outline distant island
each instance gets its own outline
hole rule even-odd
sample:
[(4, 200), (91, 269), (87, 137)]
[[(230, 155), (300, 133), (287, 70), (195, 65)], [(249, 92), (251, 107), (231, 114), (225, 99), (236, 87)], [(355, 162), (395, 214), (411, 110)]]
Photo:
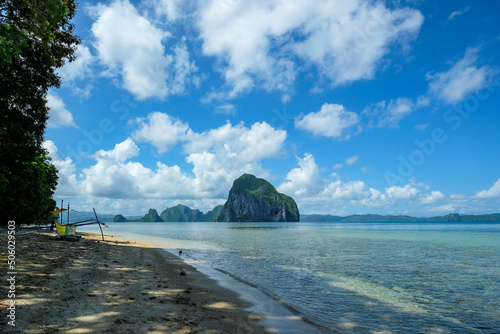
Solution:
[(180, 204), (177, 206), (166, 208), (159, 216), (156, 209), (150, 209), (142, 218), (130, 219), (125, 218), (123, 215), (119, 214), (113, 218), (113, 222), (211, 222), (215, 221), (222, 211), (223, 207), (222, 205), (218, 206), (204, 214), (199, 209), (192, 209), (184, 205)]
[(277, 192), (274, 186), (267, 181), (250, 174), (244, 174), (234, 181), (223, 209), (217, 219), (220, 222), (298, 222), (300, 219), (299, 211), (296, 203), (293, 198), (284, 194)]

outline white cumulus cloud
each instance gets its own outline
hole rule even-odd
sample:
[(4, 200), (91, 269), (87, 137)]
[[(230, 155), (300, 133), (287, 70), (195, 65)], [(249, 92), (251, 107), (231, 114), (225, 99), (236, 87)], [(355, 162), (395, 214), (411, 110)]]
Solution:
[(295, 121), (295, 127), (299, 129), (305, 130), (310, 132), (317, 136), (322, 136), (341, 139), (349, 139), (350, 135), (345, 133), (360, 121), (359, 117), (356, 113), (346, 110), (343, 105), (325, 103), (318, 112), (312, 112), (308, 114), (299, 116)]
[(416, 197), (420, 192), (421, 191), (412, 184), (408, 184), (403, 187), (395, 186), (393, 186), (385, 189), (387, 194), (390, 198), (407, 200)]
[(216, 153), (220, 156), (235, 157), (240, 161), (244, 162), (249, 161), (256, 161), (278, 155), (282, 148), (287, 135), (286, 131), (275, 129), (265, 122), (259, 122), (255, 123), (249, 128), (245, 127), (243, 121), (238, 124), (233, 126), (231, 123), (227, 123), (219, 128), (208, 130), (201, 133), (189, 132), (184, 145), (184, 150), (189, 154), (210, 151)]
[(165, 16), (168, 21), (175, 21), (185, 16), (182, 5), (187, 3), (183, 0), (144, 0), (143, 4), (147, 4), (152, 7), (157, 17), (161, 18)]
[(392, 99), (388, 102), (384, 100), (369, 106), (364, 109), (363, 113), (369, 120), (368, 127), (376, 127), (385, 128), (383, 127), (395, 128), (399, 128), (399, 122), (421, 107), (429, 106), (429, 99), (423, 96), (419, 96), (416, 100), (404, 97), (401, 97), (396, 99)]
[(80, 183), (80, 187), (82, 191), (82, 196), (86, 196), (117, 198), (163, 198), (176, 197), (181, 198), (185, 196), (195, 196), (192, 191), (192, 178), (184, 174), (177, 165), (169, 166), (158, 162), (155, 170), (146, 167), (140, 163), (130, 160), (140, 154), (140, 152), (134, 141), (129, 138), (123, 142), (116, 144), (114, 149), (108, 151), (100, 150), (93, 155), (97, 162), (88, 168), (82, 170), (83, 179)]
[(428, 73), (426, 76), (429, 83), (430, 92), (443, 101), (448, 104), (454, 104), (459, 103), (472, 93), (485, 87), (489, 82), (494, 74), (494, 71), (488, 66), (477, 67), (476, 63), (478, 59), (477, 53), (479, 52), (479, 48), (473, 48), (469, 47), (466, 51), (464, 57), (455, 63), (448, 71), (434, 74)]
[(417, 10), (406, 8), (397, 8), (392, 11), (380, 2), (373, 3), (366, 1), (359, 0), (346, 2), (319, 1), (306, 12), (309, 16), (302, 29), (307, 38), (293, 46), (297, 53), (306, 60), (314, 64), (320, 69), (321, 73), (330, 79), (333, 85), (347, 84), (353, 81), (373, 78), (381, 61), (389, 52), (391, 46), (398, 43), (406, 47), (409, 41), (415, 39), (419, 32), (424, 19), (421, 13)]
[(70, 111), (67, 110), (65, 104), (62, 99), (53, 93), (49, 92), (46, 97), (47, 99), (47, 105), (49, 109), (49, 119), (46, 127), (52, 128), (63, 127), (76, 127), (78, 126), (74, 123), (73, 116)]
[(92, 89), (92, 84), (86, 83), (84, 88), (80, 88), (78, 84), (94, 76), (94, 72), (93, 67), (96, 62), (96, 58), (91, 53), (89, 47), (80, 44), (75, 51), (76, 60), (72, 62), (67, 62), (63, 67), (58, 70), (63, 85), (67, 85), (73, 88), (74, 93), (82, 97), (88, 97)]
[(318, 196), (328, 199), (335, 200), (349, 201), (354, 200), (361, 200), (370, 195), (366, 190), (366, 186), (364, 182), (359, 180), (346, 182), (345, 183), (340, 180), (336, 180), (328, 184)]
[[(167, 51), (164, 44), (171, 34), (157, 26), (145, 16), (140, 14), (136, 8), (127, 0), (117, 0), (108, 5), (99, 4), (88, 8), (90, 15), (96, 19), (91, 28), (96, 40), (94, 45), (98, 52), (99, 61), (108, 68), (108, 75), (122, 77), (123, 87), (139, 99), (156, 98), (164, 98), (169, 95), (184, 93), (188, 84), (198, 82), (199, 78), (192, 75), (197, 69), (196, 65), (190, 59), (187, 49), (185, 37), (181, 37), (173, 47)], [(168, 15), (176, 15), (173, 5)]]
[(58, 170), (58, 182), (57, 187), (56, 196), (62, 197), (75, 196), (79, 196), (82, 194), (79, 183), (76, 177), (76, 168), (72, 160), (68, 157), (63, 160), (60, 159), (57, 153), (58, 149), (53, 141), (48, 140), (43, 142), (43, 146), (48, 152), (49, 157), (52, 159), (51, 162)]
[[(399, 44), (406, 48), (409, 41), (415, 39), (423, 22), (423, 16), (419, 11), (409, 8), (390, 9), (381, 3), (374, 3), (365, 0), (341, 1), (316, 0), (308, 1), (269, 1), (265, 0), (247, 1), (200, 1), (197, 22), (203, 44), (203, 54), (217, 57), (220, 61), (219, 70), (225, 82), (223, 89), (212, 92), (207, 96), (207, 101), (216, 98), (232, 98), (256, 88), (289, 92), (292, 87), (303, 61), (317, 69), (321, 78), (326, 78), (333, 85), (347, 84), (353, 81), (373, 78), (383, 58), (389, 53), (392, 46)], [(297, 39), (289, 38), (296, 35)]]
[[(149, 115), (147, 119), (137, 119), (131, 125), (136, 127), (132, 137), (117, 144), (110, 150), (99, 150), (90, 156), (96, 161), (78, 174), (74, 162), (69, 158), (63, 160), (57, 156), (57, 148), (53, 142), (48, 141), (44, 145), (53, 158), (53, 162), (59, 170), (59, 185), (55, 195), (63, 198), (68, 196), (113, 198), (186, 199), (206, 199), (219, 200), (227, 195), (234, 179), (245, 173), (251, 173), (259, 177), (269, 177), (271, 173), (261, 166), (262, 160), (279, 156), (282, 152), (287, 135), (286, 131), (275, 129), (265, 122), (255, 123), (248, 127), (241, 123), (234, 126), (229, 123), (217, 128), (198, 133), (189, 129), (189, 125), (166, 114), (157, 112)], [(185, 161), (192, 165), (192, 170), (183, 170), (177, 165), (170, 166), (158, 160), (155, 168), (149, 168), (134, 159), (140, 155), (140, 150), (134, 140), (148, 142), (162, 152), (179, 143), (183, 143)]]
[(429, 194), (424, 195), (421, 200), (422, 204), (433, 204), (445, 198), (445, 195), (443, 194), (439, 191), (433, 191)]
[(172, 79), (168, 82), (169, 90), (169, 94), (182, 94), (186, 92), (187, 86), (191, 83), (198, 85), (200, 80), (199, 77), (193, 75), (193, 73), (198, 71), (198, 69), (194, 62), (190, 60), (190, 55), (187, 48), (186, 42), (186, 38), (184, 36), (173, 48), (172, 75)]
[(306, 153), (303, 158), (298, 158), (299, 168), (292, 169), (286, 176), (286, 181), (281, 184), (278, 188), (279, 191), (291, 196), (303, 196), (309, 194), (314, 194), (318, 192), (318, 188), (322, 185), (319, 169), (314, 158), (310, 153)]
[(480, 198), (493, 198), (500, 197), (500, 180), (499, 178), (491, 188), (487, 190), (483, 190), (476, 193), (475, 197)]
[(287, 134), (285, 130), (276, 130), (267, 123), (263, 122), (253, 124), (249, 129), (242, 123), (235, 125), (228, 123), (218, 128), (199, 133), (190, 132), (183, 149), (188, 154), (186, 161), (193, 164), (193, 172), (196, 176), (195, 185), (201, 191), (210, 192), (219, 196), (226, 196), (231, 186), (233, 180), (245, 173), (255, 174), (259, 177), (269, 177), (270, 173), (260, 166), (260, 161), (281, 155)]
[(152, 144), (160, 154), (167, 152), (171, 147), (176, 145), (179, 141), (183, 140), (186, 133), (189, 129), (189, 125), (176, 118), (172, 117), (167, 114), (159, 112), (153, 112), (148, 115), (147, 119), (143, 118), (137, 118), (129, 122), (137, 127), (132, 134), (133, 139), (139, 142), (147, 142)]
[(140, 151), (134, 141), (129, 138), (123, 142), (116, 144), (113, 150), (107, 151), (103, 150), (99, 150), (95, 155), (95, 159), (110, 159), (113, 161), (123, 162), (139, 155)]
[(117, 0), (108, 5), (99, 4), (88, 10), (97, 19), (92, 26), (92, 31), (97, 40), (95, 46), (98, 51), (99, 60), (105, 65), (109, 67), (113, 74), (120, 73), (123, 81), (123, 87), (140, 99), (152, 97), (165, 97), (168, 92), (166, 83), (167, 75), (167, 67), (172, 61), (170, 56), (165, 56), (165, 49), (161, 42), (170, 34), (157, 28), (146, 18), (140, 15), (134, 6), (127, 1)]
[(422, 183), (418, 183), (414, 180), (403, 186), (394, 186), (379, 190), (369, 186), (362, 180), (343, 179), (340, 174), (334, 173), (328, 177), (321, 176), (320, 172), (321, 168), (317, 165), (313, 156), (309, 153), (297, 161), (300, 167), (291, 169), (286, 177), (286, 181), (279, 186), (278, 190), (292, 196), (301, 208), (307, 208), (305, 213), (325, 213), (341, 215), (356, 213), (374, 213), (374, 210), (380, 210), (381, 214), (399, 214), (404, 213), (410, 208), (414, 211), (413, 216), (419, 212), (436, 212), (436, 206), (442, 209), (448, 206), (456, 207), (460, 206), (456, 199), (448, 198), (440, 191), (432, 190), (429, 186)]

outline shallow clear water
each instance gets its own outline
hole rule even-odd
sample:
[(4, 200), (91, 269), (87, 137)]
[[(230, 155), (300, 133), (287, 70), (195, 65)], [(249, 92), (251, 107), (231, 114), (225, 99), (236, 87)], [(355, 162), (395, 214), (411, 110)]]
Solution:
[(190, 258), (207, 262), (213, 267), (228, 273), (237, 279), (250, 284), (284, 303), (310, 321), (342, 333), (500, 333), (500, 224), (439, 224), (385, 223), (351, 224), (319, 223), (113, 223), (108, 231), (114, 235), (133, 233), (156, 243), (167, 243), (182, 250)]

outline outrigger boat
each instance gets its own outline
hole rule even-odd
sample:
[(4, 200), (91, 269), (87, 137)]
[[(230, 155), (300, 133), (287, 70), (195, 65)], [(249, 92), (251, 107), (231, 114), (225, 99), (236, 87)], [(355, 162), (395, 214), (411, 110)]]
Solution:
[[(60, 240), (77, 241), (82, 237), (76, 235), (76, 230), (78, 226), (82, 226), (89, 225), (98, 224), (101, 232), (102, 239), (104, 242), (104, 238), (103, 231), (101, 225), (108, 227), (107, 225), (99, 220), (95, 210), (93, 208), (95, 219), (88, 219), (76, 222), (69, 222), (69, 211), (78, 212), (70, 209), (69, 204), (67, 209), (62, 208), (62, 201), (61, 204), (61, 208), (50, 213), (59, 215), (59, 221), (54, 219), (51, 225), (41, 226), (26, 227), (26, 229), (48, 229), (53, 230), (55, 226), (57, 234), (56, 239)], [(66, 224), (63, 223), (63, 212), (68, 211), (68, 220)]]
[[(95, 219), (90, 219), (72, 223), (69, 223), (69, 213), (70, 209), (69, 204), (67, 209), (62, 208), (62, 201), (61, 204), (61, 208), (51, 213), (56, 214), (60, 214), (60, 222), (55, 220), (54, 222), (56, 229), (59, 239), (75, 241), (80, 239), (82, 237), (76, 235), (76, 228), (79, 226), (83, 226), (87, 225), (98, 224), (101, 232), (102, 239), (104, 242), (104, 237), (102, 229), (101, 224), (108, 228), (104, 223), (99, 221), (95, 209), (93, 209), (95, 217)], [(62, 223), (62, 214), (64, 211), (68, 211), (68, 222), (65, 224)]]

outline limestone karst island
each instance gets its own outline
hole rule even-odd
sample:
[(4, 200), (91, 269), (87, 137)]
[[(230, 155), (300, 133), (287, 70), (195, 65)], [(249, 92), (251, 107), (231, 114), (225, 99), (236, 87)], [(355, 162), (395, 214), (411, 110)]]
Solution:
[(244, 174), (234, 181), (227, 200), (221, 213), (217, 219), (220, 222), (297, 222), (300, 220), (298, 208), (294, 199), (282, 193), (278, 193), (274, 187), (267, 181), (250, 174)]
[(212, 210), (204, 214), (197, 209), (193, 209), (181, 204), (166, 209), (159, 214), (155, 209), (151, 209), (142, 218), (133, 220), (127, 219), (120, 214), (114, 217), (115, 222), (139, 221), (146, 222), (208, 222), (212, 221), (225, 222), (298, 222), (300, 218), (299, 210), (295, 201), (292, 197), (286, 195), (278, 192), (273, 185), (264, 179), (258, 178), (250, 174), (244, 174), (234, 181), (225, 204), (217, 206)]

